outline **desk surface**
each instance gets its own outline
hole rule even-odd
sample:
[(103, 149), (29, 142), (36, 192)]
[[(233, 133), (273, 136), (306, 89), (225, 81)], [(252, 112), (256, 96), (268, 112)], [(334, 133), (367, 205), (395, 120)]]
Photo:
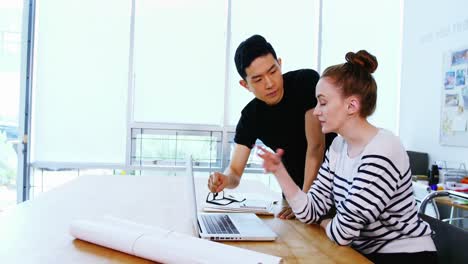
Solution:
[(454, 199), (453, 199), (449, 197), (439, 197), (435, 198), (435, 201), (440, 204), (443, 204), (448, 206), (452, 206), (456, 208), (459, 208), (464, 210), (468, 210), (468, 205), (466, 204), (462, 204), (454, 202)]
[[(76, 219), (90, 219), (108, 215), (123, 218), (143, 224), (154, 225), (193, 235), (189, 216), (187, 200), (183, 196), (186, 189), (184, 177), (138, 176), (82, 176), (77, 179), (60, 187), (40, 195), (33, 200), (20, 204), (13, 209), (0, 214), (0, 258), (3, 263), (146, 263), (153, 262), (79, 240), (75, 240), (68, 232), (69, 224)], [(322, 229), (317, 225), (306, 225), (296, 220), (283, 220), (273, 217), (261, 217), (279, 236), (275, 242), (224, 242), (228, 244), (282, 257), (284, 263), (370, 263), (365, 257), (349, 247), (338, 246), (329, 240)], [(244, 180), (238, 190), (245, 192), (267, 192), (266, 186)], [(197, 179), (197, 195), (206, 194), (206, 179)]]

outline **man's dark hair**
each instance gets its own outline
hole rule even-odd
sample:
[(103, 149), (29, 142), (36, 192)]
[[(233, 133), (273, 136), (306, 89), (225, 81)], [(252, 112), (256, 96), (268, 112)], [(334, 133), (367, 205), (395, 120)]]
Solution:
[(256, 58), (267, 55), (271, 53), (275, 60), (277, 60), (276, 54), (271, 44), (267, 42), (265, 38), (259, 35), (253, 35), (241, 43), (236, 50), (234, 58), (237, 70), (240, 76), (245, 80), (246, 76), (245, 69), (250, 66), (250, 65)]

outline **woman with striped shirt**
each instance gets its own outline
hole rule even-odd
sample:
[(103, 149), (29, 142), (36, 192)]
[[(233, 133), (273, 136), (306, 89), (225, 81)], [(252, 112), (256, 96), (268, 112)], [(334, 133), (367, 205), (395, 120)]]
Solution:
[(376, 263), (437, 263), (436, 249), (431, 236), (432, 232), (428, 224), (418, 217), (416, 205), (413, 194), (408, 156), (399, 139), (390, 132), (376, 127), (369, 123), (366, 118), (375, 111), (377, 95), (377, 86), (372, 74), (377, 69), (377, 59), (366, 51), (362, 50), (356, 53), (349, 52), (346, 56), (346, 63), (332, 66), (325, 70), (317, 85), (316, 94), (318, 101), (314, 113), (321, 123), (323, 133), (337, 132), (340, 136), (334, 140), (327, 153), (326, 158), (319, 171), (318, 176), (308, 193), (304, 193), (295, 185), (281, 161), (283, 150), (279, 149), (274, 154), (263, 149), (258, 154), (264, 161), (263, 165), (266, 172), (272, 172), (276, 177), (290, 206), (298, 219), (306, 223), (316, 223), (335, 204), (337, 213), (332, 219), (324, 219), (320, 224), (325, 230), (328, 237), (339, 245), (350, 245)]

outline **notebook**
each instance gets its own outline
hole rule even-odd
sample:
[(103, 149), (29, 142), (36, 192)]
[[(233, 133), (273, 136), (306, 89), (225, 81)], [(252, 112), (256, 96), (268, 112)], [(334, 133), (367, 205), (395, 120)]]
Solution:
[(192, 221), (197, 234), (200, 238), (221, 241), (247, 241), (272, 241), (276, 239), (277, 235), (258, 217), (253, 213), (198, 213), (195, 189), (195, 181), (193, 171), (193, 161), (191, 156), (188, 156), (186, 163), (186, 172), (188, 180), (188, 198), (190, 202)]

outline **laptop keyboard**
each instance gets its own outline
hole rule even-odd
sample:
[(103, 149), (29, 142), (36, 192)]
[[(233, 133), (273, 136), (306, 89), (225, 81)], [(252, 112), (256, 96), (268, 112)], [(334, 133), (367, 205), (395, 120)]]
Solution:
[(239, 234), (239, 232), (232, 222), (230, 218), (226, 215), (218, 215), (204, 214), (200, 216), (204, 224), (207, 229), (208, 233), (215, 234)]

